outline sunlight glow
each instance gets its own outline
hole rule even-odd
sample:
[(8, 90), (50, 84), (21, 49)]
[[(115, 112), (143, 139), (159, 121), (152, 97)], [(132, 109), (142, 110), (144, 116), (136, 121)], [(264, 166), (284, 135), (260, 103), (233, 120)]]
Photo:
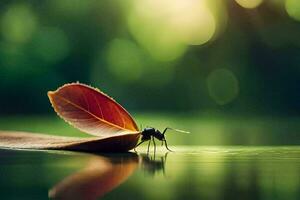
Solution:
[(210, 40), (213, 35), (215, 31), (216, 26), (215, 19), (211, 12), (206, 5), (205, 1), (193, 0), (187, 1), (179, 1), (178, 4), (174, 4), (174, 15), (170, 20), (170, 24), (171, 28), (178, 34), (180, 40), (187, 44), (200, 45), (205, 43)]
[(180, 0), (166, 0), (162, 1), (158, 0), (136, 0), (129, 14), (128, 20), (128, 24), (130, 31), (135, 38), (150, 54), (154, 59), (162, 61), (169, 61), (178, 58), (184, 54), (188, 45), (200, 45), (209, 41), (215, 33), (216, 25), (215, 19), (211, 11), (208, 7), (205, 0), (188, 0), (184, 1)]

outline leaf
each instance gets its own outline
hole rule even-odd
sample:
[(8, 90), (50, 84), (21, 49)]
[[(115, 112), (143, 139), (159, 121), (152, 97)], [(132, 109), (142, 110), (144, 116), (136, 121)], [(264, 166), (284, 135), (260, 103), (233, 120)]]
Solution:
[(50, 91), (48, 95), (53, 107), (59, 116), (72, 125), (84, 132), (97, 136), (108, 136), (132, 133), (138, 132), (138, 127), (128, 112), (124, 108), (111, 98), (102, 92), (89, 86), (78, 83), (73, 83), (71, 84), (67, 84), (61, 87), (54, 92)]
[(130, 134), (120, 135), (104, 138), (93, 137), (89, 138), (70, 137), (56, 136), (34, 133), (23, 132), (9, 131), (0, 131), (0, 148), (15, 149), (27, 149), (50, 150), (70, 150), (75, 151), (98, 152), (120, 152), (127, 151), (134, 148), (139, 138), (139, 133), (135, 134)]
[(53, 149), (68, 150), (87, 151), (92, 152), (96, 151), (101, 152), (114, 152), (127, 151), (133, 149), (136, 145), (140, 137), (140, 133), (135, 122), (128, 112), (124, 108), (111, 98), (102, 92), (89, 86), (78, 83), (73, 83), (64, 85), (53, 92), (48, 92), (48, 95), (53, 107), (59, 116), (75, 127), (87, 133), (98, 137), (86, 138), (66, 137), (46, 135), (44, 134), (36, 134), (21, 132), (0, 131), (0, 148), (27, 149)]

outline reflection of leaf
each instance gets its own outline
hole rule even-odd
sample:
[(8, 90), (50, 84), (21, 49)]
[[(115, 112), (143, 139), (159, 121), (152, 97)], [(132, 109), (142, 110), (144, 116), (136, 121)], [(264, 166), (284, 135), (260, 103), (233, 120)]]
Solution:
[(96, 156), (90, 160), (86, 167), (78, 172), (64, 179), (53, 187), (49, 192), (49, 197), (56, 199), (81, 199), (90, 200), (97, 199), (121, 184), (123, 182), (133, 173), (136, 168), (138, 164), (138, 157), (134, 154), (126, 154), (125, 156), (115, 157), (114, 161), (109, 158), (101, 156)]
[(106, 95), (98, 90), (88, 86), (82, 84), (76, 83), (71, 84), (67, 84), (63, 86), (54, 92), (48, 92), (48, 95), (53, 107), (58, 114), (60, 116), (68, 122), (77, 128), (83, 131), (92, 135), (99, 136), (108, 135), (115, 135), (119, 133), (130, 132), (137, 132), (138, 130), (137, 125), (127, 111), (111, 98)]
[(53, 107), (59, 116), (75, 127), (87, 133), (98, 137), (88, 138), (62, 137), (49, 135), (2, 131), (0, 131), (0, 147), (4, 148), (49, 149), (62, 149), (69, 150), (113, 152), (120, 151), (127, 151), (135, 147), (139, 138), (140, 133), (135, 122), (126, 110), (111, 98), (98, 90), (83, 84), (75, 83), (65, 85), (53, 92), (48, 92), (48, 95)]

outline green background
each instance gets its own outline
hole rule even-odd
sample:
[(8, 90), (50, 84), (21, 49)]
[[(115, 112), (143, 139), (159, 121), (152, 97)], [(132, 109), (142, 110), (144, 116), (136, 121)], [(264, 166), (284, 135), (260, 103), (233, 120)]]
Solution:
[(30, 0), (2, 0), (0, 4), (0, 114), (4, 116), (8, 114), (53, 114), (45, 93), (67, 83), (79, 81), (99, 88), (113, 97), (131, 112), (180, 112), (230, 114), (241, 116), (298, 116), (300, 112), (299, 82), (300, 78), (300, 19), (299, 2), (295, 0), (257, 0), (249, 2), (241, 0), (233, 1), (214, 0), (210, 1), (167, 1), (103, 0), (99, 1), (61, 0), (44, 1)]
[[(126, 163), (132, 156), (138, 158), (137, 169), (124, 183), (105, 195), (105, 199), (285, 199), (300, 199), (299, 182), (300, 101), (300, 0), (106, 0), (0, 0), (0, 130), (24, 131), (60, 135), (86, 137), (87, 135), (72, 127), (56, 116), (47, 97), (47, 91), (54, 90), (63, 84), (78, 81), (98, 88), (114, 98), (131, 113), (139, 126), (151, 126), (162, 130), (169, 127), (190, 131), (190, 134), (167, 132), (166, 138), (173, 153), (169, 153), (165, 162), (165, 148), (159, 146), (155, 159), (152, 149), (149, 155), (145, 155), (147, 146), (138, 147), (138, 154), (93, 154), (58, 151), (26, 151), (0, 150), (0, 199), (47, 199), (53, 187), (91, 165), (93, 160), (104, 161), (112, 168), (121, 163), (126, 169)], [(73, 195), (85, 191), (75, 181)], [(104, 165), (97, 165), (100, 171)]]

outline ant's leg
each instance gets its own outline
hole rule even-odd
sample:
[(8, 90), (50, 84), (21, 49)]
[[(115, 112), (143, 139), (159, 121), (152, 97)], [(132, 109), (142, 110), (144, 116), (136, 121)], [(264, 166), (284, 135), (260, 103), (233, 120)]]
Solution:
[(164, 158), (165, 162), (167, 159), (167, 157), (169, 152), (166, 152)]
[(147, 153), (148, 155), (149, 153), (149, 149), (151, 141), (151, 139), (150, 139), (148, 144)]
[(171, 152), (174, 152), (168, 148), (167, 141), (164, 139), (166, 149)]
[(134, 148), (135, 153), (137, 151), (135, 149), (141, 144), (145, 142), (146, 141), (141, 141), (141, 142), (137, 144)]
[(165, 161), (163, 157), (161, 157), (162, 166), (163, 176), (166, 177), (165, 168)]
[(141, 144), (145, 142), (145, 141), (146, 140), (142, 141), (135, 146), (135, 148), (139, 146)]
[(154, 155), (156, 151), (156, 144), (153, 136), (152, 139), (154, 146)]

